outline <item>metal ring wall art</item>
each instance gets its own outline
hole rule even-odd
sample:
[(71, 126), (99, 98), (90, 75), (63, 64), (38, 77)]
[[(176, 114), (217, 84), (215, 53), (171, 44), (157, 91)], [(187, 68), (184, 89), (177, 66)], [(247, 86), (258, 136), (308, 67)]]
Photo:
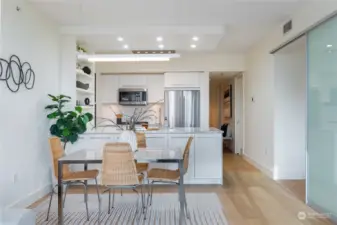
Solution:
[(25, 62), (22, 63), (19, 57), (15, 55), (12, 55), (9, 59), (8, 61), (4, 59), (0, 58), (0, 81), (4, 81), (6, 84), (9, 90), (14, 93), (19, 91), (19, 90), (22, 85), (27, 89), (29, 90), (33, 89), (35, 82), (35, 73), (32, 68), (30, 64), (31, 63)]

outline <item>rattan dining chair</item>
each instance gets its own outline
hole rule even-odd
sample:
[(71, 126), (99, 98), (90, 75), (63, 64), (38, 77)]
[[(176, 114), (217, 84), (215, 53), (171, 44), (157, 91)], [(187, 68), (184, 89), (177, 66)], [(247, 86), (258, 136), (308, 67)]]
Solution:
[[(151, 169), (148, 173), (148, 177), (147, 177), (151, 184), (150, 187), (150, 194), (148, 198), (149, 205), (152, 205), (153, 191), (153, 184), (156, 183), (171, 183), (179, 185), (182, 185), (179, 183), (180, 175), (180, 171), (179, 169), (175, 170), (161, 169), (157, 168), (155, 169)], [(189, 137), (183, 154), (183, 160), (184, 174), (187, 172), (189, 163), (189, 157), (190, 147), (192, 143), (193, 139), (193, 137)], [(184, 197), (185, 207), (187, 218), (189, 218), (189, 214), (187, 208), (187, 204), (186, 197)]]
[[(137, 132), (136, 135), (137, 139), (137, 143), (138, 149), (141, 148), (146, 148), (147, 146), (146, 142), (146, 138), (145, 133), (143, 133)], [(143, 174), (147, 172), (149, 165), (148, 163), (136, 163), (137, 172), (139, 173), (143, 173)]]
[[(136, 213), (138, 213), (139, 197), (139, 192), (135, 189), (139, 186), (141, 189), (142, 210), (145, 215), (144, 218), (145, 220), (146, 218), (145, 197), (143, 193), (142, 186), (143, 175), (139, 175), (137, 172), (133, 153), (131, 147), (129, 143), (107, 143), (104, 148), (103, 153), (103, 158), (101, 176), (101, 184), (107, 188), (104, 192), (109, 191), (109, 199), (108, 214), (110, 214), (111, 208), (114, 207), (115, 189), (132, 189), (138, 196), (137, 200)], [(111, 206), (111, 189), (113, 192), (112, 207)], [(99, 207), (99, 220), (100, 222), (101, 205)]]
[[(65, 191), (63, 201), (63, 208), (65, 203), (67, 191), (69, 186), (73, 184), (80, 184), (84, 186), (84, 199), (86, 210), (87, 216), (87, 220), (89, 220), (88, 202), (87, 181), (90, 180), (95, 180), (97, 193), (98, 195), (98, 199), (100, 202), (98, 186), (97, 183), (97, 178), (99, 171), (97, 170), (78, 171), (74, 172), (70, 171), (69, 166), (67, 165), (63, 165), (62, 174), (63, 172), (62, 185), (65, 185)], [(49, 140), (50, 148), (52, 155), (53, 169), (54, 175), (57, 180), (58, 177), (58, 160), (64, 156), (64, 151), (60, 139), (57, 137), (50, 137)], [(53, 187), (51, 192), (50, 197), (47, 215), (46, 221), (48, 221), (53, 195), (55, 193), (54, 189), (58, 186), (58, 184)]]

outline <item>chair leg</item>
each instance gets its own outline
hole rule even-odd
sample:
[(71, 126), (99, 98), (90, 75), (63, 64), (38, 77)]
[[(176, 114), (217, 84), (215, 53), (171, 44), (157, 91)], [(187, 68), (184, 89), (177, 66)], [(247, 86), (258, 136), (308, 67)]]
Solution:
[(108, 210), (108, 214), (110, 214), (111, 204), (111, 189), (109, 189), (109, 197)]
[(121, 196), (123, 196), (123, 189), (121, 189)]
[(144, 191), (143, 193), (143, 188), (141, 185), (141, 190), (142, 200), (143, 212), (144, 216), (144, 220), (146, 220), (147, 206), (145, 203), (146, 197)]
[(112, 208), (114, 208), (115, 196), (115, 189), (113, 189), (113, 195), (112, 204)]
[(65, 189), (63, 201), (63, 209), (65, 205), (66, 197), (67, 193), (69, 184), (66, 184), (65, 187)]
[(151, 184), (151, 188), (150, 201), (150, 207), (152, 205), (153, 193), (153, 187), (154, 181), (152, 181)]
[(51, 206), (53, 196), (54, 192), (54, 188), (53, 186), (51, 193), (50, 192), (50, 197), (48, 209), (47, 214), (46, 220), (47, 222), (49, 218), (49, 214)]
[(89, 217), (88, 204), (87, 200), (88, 200), (87, 185), (84, 183), (83, 182), (84, 188), (84, 195), (86, 208), (87, 218), (88, 222), (89, 221)]
[(132, 190), (137, 194), (137, 198), (136, 209), (136, 215), (138, 213), (139, 201), (139, 192), (134, 188), (136, 188), (135, 186)]
[(99, 212), (97, 213), (99, 213), (98, 218), (98, 224), (100, 224), (100, 220), (101, 208), (101, 200), (99, 192), (98, 181), (97, 183), (97, 178), (95, 178), (96, 188), (97, 193), (98, 197), (99, 208)]

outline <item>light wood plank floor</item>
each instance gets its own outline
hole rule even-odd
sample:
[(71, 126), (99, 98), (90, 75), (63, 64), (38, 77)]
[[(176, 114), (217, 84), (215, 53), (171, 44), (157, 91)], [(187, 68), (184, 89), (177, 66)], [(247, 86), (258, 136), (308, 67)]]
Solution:
[[(308, 218), (304, 220), (299, 220), (297, 216), (299, 212), (314, 213), (314, 211), (308, 207), (297, 197), (288, 190), (284, 188), (278, 183), (272, 180), (263, 174), (253, 166), (248, 163), (239, 156), (225, 152), (224, 157), (224, 186), (203, 185), (197, 186), (187, 186), (186, 192), (216, 192), (223, 206), (225, 216), (228, 220), (230, 225), (322, 225), (333, 224), (325, 220), (314, 218)], [(178, 190), (173, 186), (161, 186), (154, 189), (155, 192), (175, 192)], [(70, 189), (69, 193), (82, 193), (82, 189), (75, 187)], [(38, 205), (46, 197), (34, 203), (31, 207)], [(95, 193), (95, 189), (91, 188), (90, 192)]]

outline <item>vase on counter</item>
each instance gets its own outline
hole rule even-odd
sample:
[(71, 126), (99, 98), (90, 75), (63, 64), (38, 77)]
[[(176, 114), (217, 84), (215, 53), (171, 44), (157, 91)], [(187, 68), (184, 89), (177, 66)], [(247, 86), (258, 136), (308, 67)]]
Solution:
[(136, 133), (132, 130), (124, 130), (121, 134), (119, 140), (119, 142), (125, 142), (129, 143), (132, 149), (132, 151), (136, 151), (137, 149), (137, 138)]

